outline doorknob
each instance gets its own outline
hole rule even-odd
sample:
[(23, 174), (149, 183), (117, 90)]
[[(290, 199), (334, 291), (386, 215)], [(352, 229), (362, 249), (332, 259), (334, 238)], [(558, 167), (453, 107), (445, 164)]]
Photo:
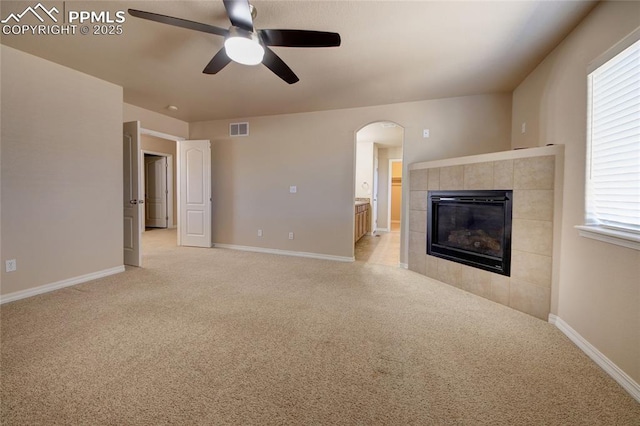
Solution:
[(139, 205), (140, 204), (144, 204), (144, 200), (140, 199), (142, 200), (138, 200)]
[(137, 204), (137, 200), (130, 200), (130, 204), (134, 204), (133, 205)]

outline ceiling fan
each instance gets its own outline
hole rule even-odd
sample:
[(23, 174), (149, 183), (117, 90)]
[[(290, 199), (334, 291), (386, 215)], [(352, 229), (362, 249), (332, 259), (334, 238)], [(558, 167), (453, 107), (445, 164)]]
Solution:
[(174, 17), (132, 9), (128, 10), (129, 14), (136, 17), (166, 24), (225, 37), (224, 47), (215, 55), (203, 70), (204, 74), (216, 74), (232, 61), (247, 65), (257, 65), (262, 63), (280, 78), (291, 85), (300, 80), (284, 61), (272, 51), (269, 47), (335, 47), (340, 46), (341, 40), (339, 33), (305, 30), (279, 29), (254, 29), (253, 20), (256, 15), (256, 9), (246, 0), (223, 0), (226, 12), (231, 22), (231, 27), (227, 29)]

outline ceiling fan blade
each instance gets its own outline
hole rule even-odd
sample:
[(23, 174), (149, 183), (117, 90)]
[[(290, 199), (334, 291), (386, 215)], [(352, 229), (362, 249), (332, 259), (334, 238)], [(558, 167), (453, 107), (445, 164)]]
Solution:
[(149, 12), (132, 9), (128, 9), (128, 13), (132, 16), (153, 21), (197, 31), (223, 36), (228, 36), (228, 30), (223, 28), (217, 27), (210, 25), (173, 17)]
[(216, 74), (232, 61), (227, 55), (224, 48), (221, 48), (217, 53), (211, 60), (204, 69), (202, 73), (209, 74)]
[(293, 84), (299, 81), (299, 79), (291, 69), (287, 66), (285, 62), (270, 49), (267, 47), (265, 47), (265, 54), (262, 63), (273, 72), (289, 84)]
[(264, 44), (268, 46), (299, 47), (336, 47), (341, 45), (341, 39), (339, 33), (317, 31), (303, 30), (271, 29), (258, 30), (258, 32)]
[(250, 32), (254, 31), (250, 6), (248, 0), (224, 0), (224, 5), (232, 25), (243, 29)]

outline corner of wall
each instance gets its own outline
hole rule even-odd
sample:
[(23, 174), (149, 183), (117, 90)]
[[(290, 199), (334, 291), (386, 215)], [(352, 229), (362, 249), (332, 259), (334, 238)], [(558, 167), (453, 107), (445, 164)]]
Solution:
[(134, 105), (123, 103), (123, 122), (136, 121), (140, 121), (143, 128), (183, 138), (188, 139), (189, 135), (189, 123), (181, 120), (146, 109)]

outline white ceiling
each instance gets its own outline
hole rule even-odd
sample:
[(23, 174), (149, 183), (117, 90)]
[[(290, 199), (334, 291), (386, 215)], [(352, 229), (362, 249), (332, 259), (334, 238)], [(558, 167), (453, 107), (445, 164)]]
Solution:
[[(232, 63), (216, 75), (202, 75), (202, 70), (224, 43), (221, 37), (147, 21), (127, 15), (123, 35), (80, 35), (54, 36), (2, 35), (2, 43), (123, 86), (125, 102), (191, 122), (196, 121), (355, 107), (513, 90), (541, 60), (597, 3), (592, 1), (320, 1), (256, 1), (258, 12), (255, 28), (290, 28), (339, 32), (342, 38), (341, 47), (316, 49), (272, 48), (300, 77), (300, 82), (289, 86), (263, 66), (251, 67)], [(113, 11), (134, 8), (206, 23), (227, 28), (229, 24), (221, 0), (195, 1), (148, 1), (133, 2), (47, 2), (68, 10)], [(10, 12), (18, 12), (37, 2), (12, 2), (3, 0), (0, 5), (3, 20)], [(178, 112), (166, 110), (170, 104), (179, 106)]]

